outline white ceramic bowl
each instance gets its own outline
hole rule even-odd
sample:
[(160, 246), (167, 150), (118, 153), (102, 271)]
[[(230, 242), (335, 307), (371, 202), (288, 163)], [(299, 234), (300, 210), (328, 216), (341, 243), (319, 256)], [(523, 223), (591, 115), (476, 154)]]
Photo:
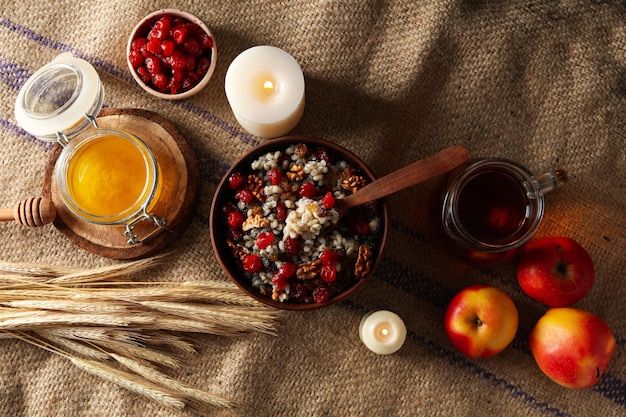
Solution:
[[(203, 21), (191, 13), (177, 9), (161, 9), (146, 16), (134, 27), (129, 37), (126, 50), (126, 55), (128, 66), (133, 77), (140, 86), (150, 94), (162, 99), (171, 100), (178, 100), (187, 98), (196, 94), (202, 90), (207, 84), (211, 78), (215, 69), (217, 60), (217, 48), (215, 38), (210, 30)], [(131, 46), (134, 39), (140, 36), (145, 36), (152, 25), (162, 17), (168, 15), (181, 17), (197, 25), (213, 39), (213, 44), (211, 50), (210, 65), (206, 73), (200, 81), (191, 89), (175, 94), (163, 93), (143, 81), (131, 63), (128, 57), (131, 51)]]

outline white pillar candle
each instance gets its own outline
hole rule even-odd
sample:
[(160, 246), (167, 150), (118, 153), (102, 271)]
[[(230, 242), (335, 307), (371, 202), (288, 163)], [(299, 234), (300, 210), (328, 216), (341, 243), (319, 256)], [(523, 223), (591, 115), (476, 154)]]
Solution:
[(395, 352), (401, 348), (406, 338), (406, 326), (400, 317), (395, 313), (385, 310), (381, 310), (366, 315), (361, 321), (359, 332), (361, 340), (369, 349), (378, 354), (390, 354)]
[(236, 119), (245, 130), (251, 134), (264, 138), (273, 138), (284, 135), (293, 129), (301, 119), (304, 108), (304, 98), (305, 86), (303, 73), (297, 62), (290, 54), (279, 48), (271, 46), (257, 46), (246, 50), (236, 57), (228, 68), (225, 78), (225, 90), (227, 98)]

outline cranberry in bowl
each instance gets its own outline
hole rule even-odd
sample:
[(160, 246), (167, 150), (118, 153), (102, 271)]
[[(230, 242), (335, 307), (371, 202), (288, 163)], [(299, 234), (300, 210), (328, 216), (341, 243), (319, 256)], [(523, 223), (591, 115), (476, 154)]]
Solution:
[(126, 49), (127, 62), (132, 76), (141, 87), (151, 94), (162, 99), (175, 100), (187, 98), (201, 91), (209, 81), (215, 69), (217, 57), (217, 48), (212, 32), (201, 20), (192, 14), (178, 9), (162, 9), (149, 14), (140, 21), (131, 32)]
[(335, 207), (335, 201), (348, 195), (374, 180), (374, 176), (362, 160), (345, 148), (326, 140), (302, 136), (287, 136), (263, 143), (242, 156), (224, 175), (213, 198), (209, 220), (212, 245), (217, 260), (229, 278), (243, 291), (258, 301), (276, 308), (292, 310), (307, 310), (326, 306), (346, 298), (371, 279), (381, 260), (387, 236), (387, 210), (381, 199), (351, 209), (340, 218)]

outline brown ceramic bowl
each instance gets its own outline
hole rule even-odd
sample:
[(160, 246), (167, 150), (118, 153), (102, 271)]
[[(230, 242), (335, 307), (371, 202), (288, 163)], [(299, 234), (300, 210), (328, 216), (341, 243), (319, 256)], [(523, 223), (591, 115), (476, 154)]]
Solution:
[(388, 220), (387, 210), (383, 201), (378, 201), (379, 232), (376, 243), (373, 247), (372, 265), (369, 274), (360, 279), (355, 278), (352, 272), (344, 272), (344, 275), (350, 274), (348, 284), (339, 292), (323, 303), (307, 303), (292, 301), (275, 301), (268, 295), (261, 294), (258, 289), (253, 287), (248, 274), (243, 271), (232, 250), (226, 242), (229, 236), (229, 227), (225, 219), (224, 206), (232, 200), (234, 192), (229, 187), (228, 180), (232, 173), (236, 172), (247, 173), (251, 172), (250, 163), (270, 151), (286, 150), (290, 145), (305, 143), (309, 149), (318, 148), (324, 148), (333, 156), (348, 162), (370, 181), (374, 179), (373, 174), (361, 159), (345, 148), (326, 140), (300, 136), (288, 136), (267, 141), (253, 149), (240, 158), (226, 173), (220, 182), (214, 196), (210, 213), (210, 225), (211, 241), (216, 258), (226, 274), (240, 289), (253, 298), (267, 305), (281, 309), (294, 310), (308, 310), (323, 307), (342, 300), (348, 297), (371, 279), (381, 260), (387, 240)]
[[(196, 94), (202, 90), (207, 84), (213, 75), (216, 66), (217, 58), (217, 49), (214, 36), (211, 31), (204, 22), (194, 15), (188, 12), (176, 9), (161, 9), (149, 14), (139, 21), (130, 34), (126, 50), (126, 59), (131, 74), (137, 83), (147, 92), (159, 98), (169, 100), (178, 100), (187, 98)], [(202, 78), (195, 82), (192, 88), (176, 93), (158, 91), (151, 83), (146, 83), (139, 74), (129, 58), (133, 41), (139, 37), (146, 37), (152, 26), (163, 16), (168, 16), (180, 18), (187, 22), (194, 23), (213, 40), (211, 48), (207, 50), (201, 55), (206, 58), (210, 58), (210, 63), (208, 69)], [(179, 48), (183, 47), (182, 43)]]

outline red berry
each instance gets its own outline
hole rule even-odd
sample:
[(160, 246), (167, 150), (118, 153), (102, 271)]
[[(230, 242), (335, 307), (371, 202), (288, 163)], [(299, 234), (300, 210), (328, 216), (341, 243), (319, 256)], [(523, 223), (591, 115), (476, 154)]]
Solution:
[(313, 290), (313, 298), (316, 303), (324, 303), (328, 301), (330, 297), (330, 291), (328, 287), (324, 285), (320, 285)]
[(161, 44), (160, 40), (155, 38), (151, 38), (147, 43), (146, 46), (146, 50), (152, 54), (158, 54), (162, 52)]
[(187, 37), (188, 33), (188, 28), (183, 25), (177, 25), (179, 26), (174, 27), (172, 31), (172, 35), (174, 39), (174, 41), (178, 44), (183, 44), (185, 41)]
[(182, 85), (180, 81), (178, 81), (173, 77), (171, 77), (168, 82), (167, 89), (170, 93), (171, 94), (177, 94), (177, 93), (182, 91)]
[(174, 42), (171, 40), (164, 40), (160, 45), (163, 55), (167, 56), (167, 57), (171, 56), (174, 52), (176, 46)]
[(287, 283), (288, 283), (288, 279), (295, 275), (297, 270), (297, 266), (293, 263), (289, 262), (285, 262), (279, 267), (278, 271), (274, 274), (272, 278), (272, 282), (278, 290), (283, 290)]
[(155, 24), (148, 34), (148, 39), (151, 40), (157, 40), (159, 41), (165, 39), (168, 35), (169, 30), (167, 31), (163, 30), (162, 28), (158, 27)]
[(129, 52), (129, 54), (128, 59), (133, 68), (137, 68), (143, 65), (144, 63), (144, 57), (140, 52), (139, 50), (134, 50), (134, 49)]
[(301, 302), (305, 302), (309, 296), (309, 291), (305, 284), (301, 282), (297, 281), (291, 283), (289, 293), (291, 299)]
[(333, 193), (327, 192), (323, 198), (322, 197), (322, 202), (323, 206), (327, 209), (329, 209), (333, 208), (335, 204), (335, 200), (332, 194)]
[(177, 70), (172, 70), (172, 78), (176, 81), (182, 85), (183, 80), (186, 78), (186, 71), (183, 69), (179, 69)]
[(316, 148), (318, 149), (314, 149), (311, 153), (311, 158), (318, 161), (322, 161), (323, 160), (327, 162), (325, 163), (330, 163), (330, 157), (327, 150), (322, 148)]
[(286, 219), (288, 215), (288, 210), (286, 206), (285, 205), (281, 203), (276, 206), (276, 216), (278, 220), (282, 221), (286, 220)]
[(202, 58), (197, 62), (196, 72), (200, 78), (204, 76), (207, 73), (210, 66), (210, 60), (206, 58)]
[(228, 181), (229, 188), (233, 190), (238, 190), (242, 188), (246, 182), (245, 178), (242, 174), (238, 172), (234, 172), (229, 176)]
[(354, 233), (360, 236), (366, 236), (370, 231), (369, 225), (367, 221), (363, 219), (356, 219), (354, 223), (352, 229)]
[(184, 54), (180, 51), (176, 50), (177, 51), (174, 51), (170, 58), (171, 66), (173, 70), (186, 70), (187, 66), (187, 60)]
[(192, 88), (198, 82), (190, 77), (191, 74), (188, 74), (188, 77), (184, 78), (182, 82), (182, 89), (184, 90), (188, 90)]
[(265, 249), (270, 245), (271, 245), (274, 240), (274, 234), (270, 232), (261, 232), (257, 237), (256, 243), (258, 248), (261, 249)]
[(238, 200), (242, 201), (244, 203), (250, 203), (253, 199), (254, 197), (250, 190), (246, 189), (241, 189), (235, 194), (235, 198)]
[(242, 229), (230, 229), (230, 235), (232, 240), (236, 242), (242, 241), (244, 237), (244, 233)]
[(171, 26), (171, 17), (166, 15), (162, 17), (154, 23), (153, 28), (161, 31), (167, 34), (169, 33)]
[(294, 263), (290, 262), (284, 262), (279, 268), (277, 275), (281, 276), (285, 278), (290, 278), (295, 275), (297, 271), (297, 267)]
[(327, 249), (328, 250), (323, 250), (319, 258), (324, 265), (332, 265), (336, 264), (339, 260), (339, 254), (333, 250)]
[(294, 256), (298, 254), (300, 247), (300, 243), (297, 239), (293, 238), (289, 237), (291, 238), (287, 238), (284, 242), (284, 252), (288, 254)]
[(214, 44), (213, 38), (206, 33), (204, 32), (203, 32), (198, 35), (198, 40), (200, 44), (200, 46), (203, 50), (213, 48)]
[(268, 179), (270, 183), (270, 184), (275, 185), (280, 185), (280, 184), (282, 180), (282, 174), (281, 172), (278, 168), (274, 167), (269, 170), (268, 175)]
[(196, 59), (195, 57), (190, 55), (186, 55), (185, 58), (186, 62), (186, 66), (185, 68), (190, 75), (192, 74), (196, 66)]
[(150, 83), (152, 79), (152, 74), (149, 72), (145, 66), (142, 66), (136, 69), (137, 73), (142, 81), (145, 83)]
[(322, 265), (320, 273), (320, 277), (324, 282), (329, 283), (334, 282), (337, 278), (337, 271), (335, 267), (331, 265)]
[(145, 66), (148, 71), (152, 74), (156, 74), (160, 72), (161, 68), (161, 63), (159, 59), (155, 57), (151, 56), (145, 58)]
[(131, 43), (131, 49), (132, 51), (136, 51), (140, 53), (142, 53), (142, 49), (146, 49), (145, 48), (148, 42), (147, 38), (139, 37), (134, 39)]
[(262, 268), (262, 262), (259, 256), (252, 254), (248, 254), (244, 259), (243, 264), (243, 268), (246, 272), (253, 273), (259, 272)]
[(316, 196), (316, 190), (315, 186), (312, 182), (308, 181), (304, 181), (300, 186), (298, 190), (298, 194), (300, 197), (304, 197), (312, 199)]
[(240, 228), (245, 220), (245, 218), (243, 214), (239, 211), (233, 211), (228, 214), (227, 221), (228, 225), (233, 228)]
[(283, 290), (286, 286), (288, 282), (288, 278), (287, 278), (282, 275), (276, 274), (272, 276), (272, 284), (274, 285), (277, 290)]
[(364, 204), (364, 206), (366, 210), (368, 216), (372, 217), (376, 217), (378, 213), (378, 200), (372, 200)]
[(183, 45), (183, 47), (184, 51), (192, 55), (199, 55), (201, 51), (199, 42), (194, 38), (189, 38)]
[(165, 91), (167, 87), (168, 83), (168, 78), (162, 73), (157, 73), (152, 75), (152, 84), (160, 91)]

